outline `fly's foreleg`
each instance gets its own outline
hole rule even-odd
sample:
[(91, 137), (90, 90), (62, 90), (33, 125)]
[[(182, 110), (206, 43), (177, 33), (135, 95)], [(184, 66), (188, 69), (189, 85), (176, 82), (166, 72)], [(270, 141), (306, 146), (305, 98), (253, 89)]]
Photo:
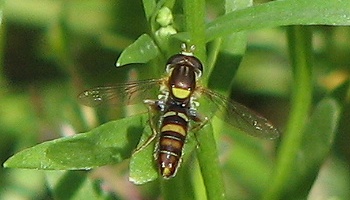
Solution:
[(191, 130), (194, 134), (196, 141), (199, 147), (199, 142), (197, 136), (198, 131), (204, 127), (208, 122), (209, 121), (208, 117), (204, 116), (200, 114), (195, 110), (194, 109), (190, 109), (188, 114), (189, 114), (190, 117), (194, 122), (191, 128)]
[(196, 123), (195, 124), (191, 129), (191, 131), (196, 132), (200, 130), (202, 128), (207, 124), (209, 120), (208, 117), (202, 115), (195, 110), (191, 110), (190, 108), (189, 113), (189, 115), (191, 119), (192, 120)]
[(135, 149), (134, 153), (137, 153), (147, 147), (157, 136), (158, 135), (157, 126), (156, 122), (158, 121), (156, 113), (160, 111), (158, 110), (161, 110), (161, 108), (158, 101), (154, 100), (144, 100), (144, 103), (147, 105), (149, 118), (149, 124), (152, 131), (152, 135), (140, 146)]

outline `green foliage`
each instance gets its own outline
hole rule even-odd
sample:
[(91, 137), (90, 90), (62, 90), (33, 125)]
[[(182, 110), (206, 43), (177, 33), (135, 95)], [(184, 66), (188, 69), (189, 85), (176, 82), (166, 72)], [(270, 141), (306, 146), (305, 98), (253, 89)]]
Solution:
[(12, 157), (4, 163), (4, 167), (14, 167), (31, 169), (64, 170), (83, 170), (114, 163), (118, 163), (125, 159), (129, 158), (139, 139), (140, 135), (143, 131), (143, 127), (139, 125), (145, 124), (145, 115), (140, 115), (135, 117), (130, 117), (119, 120), (106, 123), (86, 133), (79, 134), (71, 137), (67, 137), (42, 143), (31, 148), (24, 150)]
[(116, 64), (117, 67), (129, 64), (140, 63), (146, 63), (153, 59), (159, 54), (159, 50), (154, 42), (151, 38), (151, 37), (146, 34), (143, 34), (132, 44), (125, 49), (118, 59), (118, 60)]
[[(349, 127), (347, 121), (349, 102), (349, 83), (339, 84), (349, 77), (349, 27), (336, 27), (350, 25), (350, 1), (316, 0), (312, 1), (294, 0), (275, 1), (253, 5), (250, 0), (220, 1), (210, 0), (176, 1), (170, 0), (134, 2), (89, 0), (85, 5), (75, 1), (46, 1), (34, 0), (26, 1), (12, 0), (1, 3), (0, 52), (0, 133), (0, 150), (4, 168), (0, 172), (0, 198), (9, 199), (19, 195), (13, 188), (21, 188), (23, 198), (43, 199), (50, 195), (43, 189), (47, 185), (54, 199), (128, 199), (132, 198), (155, 199), (161, 196), (165, 199), (302, 199), (319, 195), (343, 199), (350, 193), (345, 191), (350, 186), (349, 167), (350, 157), (348, 145), (338, 138), (347, 138)], [(122, 108), (104, 104), (95, 112), (78, 104), (76, 96), (90, 85), (103, 85), (110, 81), (122, 82), (156, 76), (155, 72), (164, 71), (165, 60), (171, 55), (180, 51), (180, 46), (183, 42), (196, 46), (195, 54), (205, 63), (202, 84), (225, 95), (231, 94), (231, 87), (240, 88), (233, 96), (250, 96), (246, 100), (266, 112), (281, 130), (280, 141), (265, 141), (238, 133), (216, 118), (195, 135), (191, 132), (185, 145), (184, 159), (176, 177), (171, 180), (159, 178), (154, 159), (155, 140), (134, 154), (135, 148), (143, 146), (151, 134), (147, 114), (132, 115), (139, 107)], [(7, 169), (20, 168), (44, 170), (74, 170), (39, 173), (34, 170)], [(113, 164), (117, 171), (110, 171), (100, 167)], [(329, 181), (343, 190), (330, 187), (322, 188)], [(125, 175), (132, 182), (141, 186), (136, 187), (125, 181)], [(34, 180), (32, 185), (23, 184), (24, 180)], [(124, 162), (129, 160), (129, 170), (125, 169)], [(111, 69), (118, 56), (116, 65), (121, 68)], [(146, 66), (129, 65), (140, 62)], [(101, 188), (104, 182), (110, 189)], [(128, 192), (120, 188), (132, 188)], [(331, 27), (304, 25), (326, 25)]]
[(321, 0), (308, 1), (300, 0), (287, 0), (285, 1), (275, 1), (255, 6), (229, 13), (216, 19), (208, 24), (206, 29), (207, 41), (210, 41), (216, 38), (225, 36), (234, 32), (259, 29), (279, 26), (294, 25), (349, 25), (350, 21), (349, 11), (350, 13), (350, 2), (344, 0), (336, 2)]

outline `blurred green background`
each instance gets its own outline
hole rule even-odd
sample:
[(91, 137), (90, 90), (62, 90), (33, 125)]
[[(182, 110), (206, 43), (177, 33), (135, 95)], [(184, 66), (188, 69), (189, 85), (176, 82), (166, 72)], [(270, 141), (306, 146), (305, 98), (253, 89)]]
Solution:
[[(100, 124), (116, 117), (115, 110), (100, 110), (96, 116), (93, 110), (80, 106), (76, 96), (85, 89), (95, 86), (119, 83), (134, 79), (133, 75), (139, 73), (141, 77), (152, 77), (153, 74), (142, 74), (147, 72), (147, 68), (141, 68), (136, 65), (131, 67), (117, 69), (114, 65), (122, 51), (142, 34), (149, 30), (141, 1), (103, 0), (70, 1), (60, 0), (11, 0), (2, 2), (1, 8), (3, 13), (0, 31), (0, 153), (1, 163), (20, 150), (45, 141), (86, 131)], [(233, 98), (267, 117), (283, 132), (289, 113), (289, 104), (292, 88), (292, 75), (287, 46), (286, 27), (249, 31), (246, 53), (235, 77), (233, 88)], [(350, 78), (350, 27), (312, 26), (312, 35), (314, 63), (313, 74), (313, 103), (315, 104), (326, 95)], [(331, 152), (325, 161), (312, 188), (309, 199), (343, 199), (350, 196), (350, 152), (349, 99), (343, 106), (340, 124)], [(0, 168), (0, 199), (51, 199), (54, 194), (52, 186), (56, 176), (63, 172), (46, 172), (34, 170), (12, 169)], [(158, 196), (155, 185), (150, 184), (142, 187), (133, 185), (127, 181), (127, 162), (114, 166), (103, 167), (89, 173), (89, 187), (104, 192), (102, 195), (98, 192), (91, 194), (91, 200), (97, 193), (106, 198), (137, 199), (152, 199)], [(237, 180), (228, 180), (228, 199), (252, 199), (248, 189)], [(220, 152), (235, 144), (233, 140), (223, 137)], [(85, 180), (79, 173), (65, 174), (65, 177), (71, 177), (74, 183)], [(216, 0), (208, 1), (208, 11), (215, 13), (217, 8)], [(91, 191), (78, 190), (89, 195)], [(224, 60), (218, 60), (218, 64), (225, 64)], [(267, 148), (274, 148), (268, 141)], [(224, 152), (220, 158), (225, 159)]]

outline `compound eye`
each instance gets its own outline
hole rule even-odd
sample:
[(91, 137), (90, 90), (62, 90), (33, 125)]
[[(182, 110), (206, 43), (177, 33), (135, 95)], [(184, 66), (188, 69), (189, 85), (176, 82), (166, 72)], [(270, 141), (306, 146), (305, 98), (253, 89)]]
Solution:
[(187, 55), (180, 53), (181, 54), (176, 54), (170, 57), (167, 62), (166, 68), (166, 72), (170, 74), (171, 68), (172, 70), (174, 66), (181, 65), (189, 66), (193, 67), (194, 70), (196, 75), (196, 79), (200, 78), (203, 72), (203, 66), (201, 61), (196, 57), (191, 54)]
[(168, 59), (167, 64), (167, 65), (170, 64), (170, 65), (177, 64), (183, 62), (186, 58), (188, 56), (186, 56), (182, 54), (176, 54), (172, 56)]
[(171, 70), (175, 65), (183, 63), (184, 59), (185, 59), (185, 55), (181, 54), (176, 54), (172, 56), (168, 59), (166, 66), (166, 72), (169, 73), (170, 73)]
[(197, 58), (193, 56), (191, 59), (191, 63), (193, 67), (196, 74), (196, 77), (197, 79), (200, 78), (203, 72), (203, 66), (201, 61)]

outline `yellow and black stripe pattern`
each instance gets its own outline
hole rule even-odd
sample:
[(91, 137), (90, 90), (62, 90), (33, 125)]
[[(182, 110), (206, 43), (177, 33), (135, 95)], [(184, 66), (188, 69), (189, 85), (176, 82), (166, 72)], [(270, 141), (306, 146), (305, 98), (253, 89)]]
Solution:
[(166, 101), (164, 105), (161, 106), (166, 109), (162, 110), (163, 115), (160, 127), (160, 137), (157, 152), (157, 161), (159, 166), (160, 174), (165, 178), (170, 178), (174, 176), (181, 162), (182, 153), (188, 130), (189, 120), (193, 120), (196, 116), (190, 116), (189, 111), (192, 105), (191, 98), (193, 93), (196, 88), (196, 81), (200, 76), (203, 70), (201, 62), (196, 57), (181, 53), (182, 54), (177, 54), (169, 58), (167, 64), (167, 72), (170, 74), (167, 82), (167, 90), (169, 93)]
[(183, 146), (186, 138), (188, 128), (188, 124), (189, 120), (186, 112), (186, 108), (179, 106), (170, 106), (164, 114), (160, 132), (159, 148), (158, 155), (158, 162), (161, 175), (165, 178), (170, 178), (175, 175), (181, 160)]

